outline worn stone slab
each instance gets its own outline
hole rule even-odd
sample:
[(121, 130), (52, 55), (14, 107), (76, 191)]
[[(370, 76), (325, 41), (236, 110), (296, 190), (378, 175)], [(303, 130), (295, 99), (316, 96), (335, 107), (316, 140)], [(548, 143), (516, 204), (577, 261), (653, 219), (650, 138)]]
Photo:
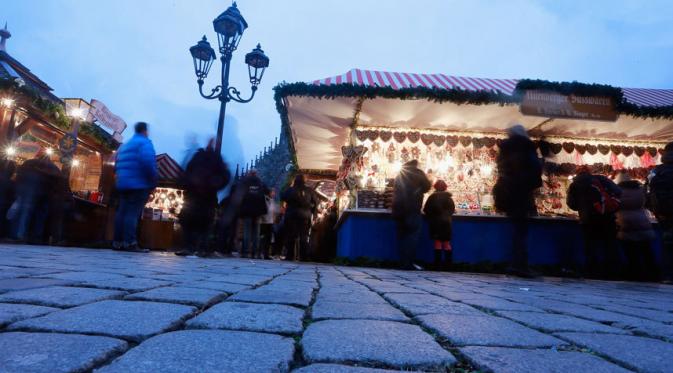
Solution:
[(445, 299), (434, 295), (426, 294), (413, 294), (392, 293), (383, 295), (387, 300), (411, 314), (418, 315), (438, 313), (457, 314), (462, 314), (483, 315), (482, 312), (470, 306)]
[(503, 318), (492, 316), (459, 315), (451, 314), (432, 314), (417, 317), (418, 321), (424, 326), (434, 331), (454, 344), (461, 346), (469, 345), (490, 346), (525, 347), (544, 347), (562, 345), (563, 341)]
[(126, 294), (125, 292), (109, 290), (86, 288), (55, 286), (41, 288), (10, 292), (0, 295), (0, 302), (25, 303), (57, 307), (70, 307), (93, 302), (100, 300), (120, 297)]
[(303, 328), (302, 324), (302, 320), (304, 316), (304, 310), (291, 306), (278, 304), (267, 304), (236, 302), (223, 302), (212, 307), (195, 318), (187, 322), (187, 327), (191, 328), (206, 329), (222, 329), (252, 331), (293, 334), (301, 333)]
[(344, 291), (326, 290), (321, 288), (317, 296), (317, 300), (336, 301), (346, 303), (355, 303), (360, 304), (364, 303), (369, 304), (388, 304), (388, 302), (382, 297), (376, 293), (368, 290), (362, 291), (359, 290), (355, 291)]
[(209, 281), (196, 281), (194, 282), (187, 282), (181, 283), (181, 286), (187, 287), (213, 290), (230, 294), (236, 293), (249, 288), (249, 285), (236, 284), (232, 283)]
[(174, 283), (167, 281), (142, 278), (135, 278), (125, 277), (125, 278), (102, 280), (92, 280), (81, 283), (82, 286), (90, 286), (98, 288), (129, 291), (144, 291), (159, 287), (172, 285)]
[(630, 334), (626, 330), (610, 326), (596, 322), (582, 319), (568, 315), (532, 312), (508, 311), (498, 311), (497, 313), (504, 317), (518, 321), (533, 328), (549, 332), (591, 332), (621, 334)]
[(559, 351), (547, 349), (522, 349), (498, 347), (487, 347), (467, 346), (459, 349), (478, 369), (498, 373), (537, 373), (542, 372), (557, 373), (580, 372), (605, 373), (625, 373), (630, 371), (590, 354), (571, 351)]
[(309, 289), (299, 290), (295, 290), (288, 288), (282, 288), (267, 286), (263, 286), (256, 289), (242, 291), (230, 297), (230, 300), (243, 301), (259, 303), (273, 303), (295, 305), (305, 307), (309, 305), (312, 297), (312, 293)]
[(612, 305), (610, 306), (601, 306), (601, 308), (610, 311), (620, 313), (627, 315), (651, 320), (660, 322), (669, 323), (673, 323), (673, 313), (648, 309), (617, 305)]
[(294, 370), (293, 369), (293, 373), (386, 373), (399, 372), (399, 370), (391, 370), (371, 368), (353, 366), (334, 364), (313, 364)]
[(615, 361), (620, 362), (626, 366), (639, 371), (652, 372), (671, 372), (671, 356), (673, 356), (673, 344), (654, 339), (643, 337), (624, 335), (596, 334), (580, 333), (557, 333), (559, 337), (569, 340), (576, 344), (590, 349)]
[(193, 307), (182, 305), (152, 302), (108, 300), (56, 312), (41, 317), (20, 321), (12, 324), (8, 327), (13, 330), (31, 330), (57, 332), (92, 334), (97, 334), (121, 338), (134, 341), (140, 341), (150, 336), (176, 328), (197, 310)]
[(312, 319), (366, 319), (379, 320), (402, 321), (407, 321), (408, 319), (401, 311), (387, 304), (371, 304), (365, 303), (357, 304), (323, 300), (319, 298), (312, 306)]
[(347, 362), (362, 363), (380, 363), (401, 368), (428, 369), (441, 369), (454, 364), (457, 360), (449, 352), (445, 350), (428, 334), (424, 332), (416, 325), (387, 321), (363, 320), (327, 320), (313, 323), (305, 331), (301, 341), (304, 357), (309, 363), (318, 362), (341, 363)]
[(44, 315), (48, 313), (60, 310), (61, 309), (56, 308), (32, 305), (18, 304), (0, 303), (0, 327), (16, 321)]
[(49, 286), (64, 285), (72, 284), (74, 282), (70, 281), (51, 279), (26, 278), (14, 278), (10, 279), (6, 279), (0, 280), (0, 292), (14, 291), (31, 289), (45, 287)]
[(212, 290), (175, 286), (152, 289), (148, 291), (132, 294), (125, 297), (125, 299), (134, 300), (142, 300), (163, 302), (183, 304), (197, 306), (201, 307), (215, 302), (226, 297), (226, 293)]
[(267, 276), (245, 275), (232, 275), (228, 276), (222, 276), (217, 280), (219, 281), (245, 285), (251, 286), (255, 286), (267, 281), (271, 279), (272, 276)]
[(466, 304), (491, 310), (516, 311), (539, 312), (544, 312), (543, 310), (532, 306), (519, 303), (512, 302), (507, 300), (495, 298), (474, 298), (470, 299), (466, 299), (461, 301)]
[(117, 274), (108, 273), (102, 272), (63, 272), (65, 273), (60, 273), (44, 275), (38, 277), (57, 279), (80, 282), (95, 281), (106, 280), (110, 280), (124, 278), (125, 276)]
[(38, 372), (83, 372), (91, 369), (96, 365), (126, 350), (127, 342), (107, 337), (77, 335), (69, 334), (9, 332), (0, 334), (0, 371), (5, 372), (27, 373)]
[(152, 338), (139, 345), (97, 372), (104, 373), (151, 372), (174, 373), (213, 372), (287, 372), (294, 353), (294, 345), (292, 339), (270, 334), (235, 331), (203, 330), (187, 330), (167, 333)]

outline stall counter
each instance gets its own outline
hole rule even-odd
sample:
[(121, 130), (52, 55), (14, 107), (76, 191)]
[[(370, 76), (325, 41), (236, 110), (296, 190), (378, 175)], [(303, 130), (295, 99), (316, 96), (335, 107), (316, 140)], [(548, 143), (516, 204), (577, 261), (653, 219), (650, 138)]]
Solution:
[[(353, 260), (363, 257), (371, 260), (386, 261), (399, 261), (399, 254), (394, 221), (389, 210), (370, 210), (344, 210), (337, 224), (337, 256)], [(491, 215), (454, 215), (453, 220), (453, 262), (458, 263), (476, 264), (485, 262), (498, 263), (509, 262), (512, 242), (512, 227), (510, 222), (505, 216)], [(582, 232), (577, 219), (558, 217), (531, 217), (530, 222), (528, 239), (529, 261), (530, 265), (561, 266), (567, 268), (575, 268), (584, 261)], [(424, 221), (420, 243), (415, 256), (418, 262), (432, 263), (434, 258), (433, 243), (429, 236), (427, 225)], [(655, 245), (655, 252), (659, 258), (660, 244), (658, 239)]]

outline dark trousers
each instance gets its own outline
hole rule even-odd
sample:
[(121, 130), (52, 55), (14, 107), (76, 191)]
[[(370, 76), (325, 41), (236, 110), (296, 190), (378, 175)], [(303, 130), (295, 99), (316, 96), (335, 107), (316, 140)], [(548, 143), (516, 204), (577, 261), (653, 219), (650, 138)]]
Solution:
[(662, 230), (662, 276), (664, 280), (673, 281), (673, 219), (665, 220), (661, 219), (659, 224)]
[(528, 224), (528, 217), (516, 217), (512, 218), (513, 230), (513, 237), (511, 257), (511, 265), (513, 269), (524, 272), (528, 271), (528, 255), (527, 246)]
[[(310, 219), (300, 218), (286, 218), (285, 222), (286, 236), (286, 259), (289, 260), (306, 260), (309, 246)], [(297, 246), (296, 244), (297, 240), (299, 241)]]
[(585, 247), (585, 263), (584, 274), (589, 277), (612, 278), (618, 275), (620, 267), (620, 263), (616, 237), (616, 227), (614, 219), (606, 218), (582, 224)]
[(400, 263), (403, 269), (413, 269), (413, 262), (420, 237), (422, 224), (422, 218), (419, 212), (418, 213), (410, 214), (396, 221), (396, 227), (400, 257)]
[(264, 258), (268, 258), (270, 254), (272, 244), (273, 232), (273, 224), (260, 224), (260, 249), (262, 254)]
[(119, 205), (116, 212), (115, 221), (114, 241), (127, 245), (137, 244), (137, 231), (138, 223), (145, 205), (149, 196), (150, 191), (146, 189), (138, 189), (136, 190), (123, 190), (119, 191)]
[(636, 241), (622, 240), (621, 242), (627, 261), (627, 275), (629, 280), (638, 281), (656, 281), (658, 278), (657, 269), (650, 241)]

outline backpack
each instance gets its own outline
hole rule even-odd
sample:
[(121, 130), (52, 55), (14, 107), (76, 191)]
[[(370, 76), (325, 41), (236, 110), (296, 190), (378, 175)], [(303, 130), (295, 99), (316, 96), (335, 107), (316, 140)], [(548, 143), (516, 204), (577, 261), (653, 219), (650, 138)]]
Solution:
[(599, 215), (609, 215), (618, 211), (621, 202), (619, 198), (608, 191), (598, 177), (593, 177), (591, 184), (592, 202), (593, 212)]

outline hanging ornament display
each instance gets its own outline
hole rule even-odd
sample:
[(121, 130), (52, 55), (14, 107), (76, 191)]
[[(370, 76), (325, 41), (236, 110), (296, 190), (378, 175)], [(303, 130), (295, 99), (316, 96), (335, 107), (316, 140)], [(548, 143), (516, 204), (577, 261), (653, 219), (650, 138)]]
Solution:
[(613, 144), (611, 145), (610, 146), (610, 151), (614, 154), (618, 155), (621, 153), (622, 149), (623, 148), (619, 145)]
[(565, 142), (562, 144), (563, 150), (564, 150), (569, 154), (573, 153), (575, 147), (573, 143), (569, 142)]
[(406, 132), (394, 132), (393, 134), (393, 138), (399, 143), (401, 143), (405, 141), (406, 139)]
[(367, 138), (371, 141), (375, 141), (379, 136), (379, 131), (377, 130), (368, 130), (367, 133)]
[(386, 154), (386, 157), (389, 163), (393, 163), (395, 160), (396, 149), (392, 141), (388, 147)]
[(425, 133), (421, 134), (421, 140), (424, 145), (429, 146), (433, 143), (433, 135), (428, 133)]
[(597, 145), (587, 144), (586, 149), (587, 147), (587, 151), (590, 155), (594, 155), (597, 154), (598, 150)]
[(406, 162), (410, 161), (410, 155), (408, 149), (405, 147), (403, 147), (400, 154), (402, 162), (406, 163)]
[(447, 138), (446, 136), (442, 135), (434, 135), (433, 137), (433, 141), (435, 145), (439, 147), (442, 146)]
[(580, 155), (584, 155), (586, 153), (587, 149), (587, 145), (586, 144), (584, 145), (575, 145), (575, 149)]
[(388, 142), (392, 137), (392, 132), (390, 131), (380, 131), (379, 133), (380, 139), (384, 142)]
[(356, 136), (359, 141), (363, 142), (367, 139), (367, 135), (366, 131), (362, 131), (358, 130), (356, 132)]
[(459, 142), (459, 138), (456, 136), (446, 136), (446, 141), (448, 145), (452, 147), (456, 147), (457, 146)]
[(468, 147), (471, 143), (471, 138), (467, 136), (461, 136), (460, 138), (459, 136), (459, 141), (463, 147)]
[(411, 148), (411, 155), (413, 159), (419, 159), (421, 152), (419, 147), (415, 146)]
[(412, 143), (417, 143), (420, 138), (420, 133), (416, 131), (412, 131), (407, 133), (407, 139)]
[(607, 155), (610, 151), (610, 147), (606, 145), (601, 145), (603, 144), (599, 145), (598, 146), (598, 151), (603, 155)]

